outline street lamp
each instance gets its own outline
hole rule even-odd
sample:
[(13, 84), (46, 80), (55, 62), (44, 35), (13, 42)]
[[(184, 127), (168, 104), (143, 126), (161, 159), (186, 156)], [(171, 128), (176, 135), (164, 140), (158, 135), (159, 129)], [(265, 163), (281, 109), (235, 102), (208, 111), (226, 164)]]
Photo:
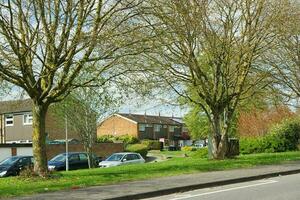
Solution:
[(69, 169), (69, 164), (68, 159), (69, 161), (68, 156), (68, 126), (67, 115), (65, 115), (65, 135), (66, 133), (65, 138), (66, 142), (65, 140), (66, 148), (66, 171), (70, 170)]

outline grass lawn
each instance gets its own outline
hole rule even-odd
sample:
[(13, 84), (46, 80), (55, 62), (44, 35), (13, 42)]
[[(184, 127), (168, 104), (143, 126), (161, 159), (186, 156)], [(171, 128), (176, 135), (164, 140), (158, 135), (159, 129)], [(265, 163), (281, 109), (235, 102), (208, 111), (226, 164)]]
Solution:
[(158, 177), (200, 172), (232, 169), (239, 168), (245, 168), (253, 166), (280, 163), (287, 161), (300, 160), (300, 151), (297, 152), (270, 153), (247, 155), (242, 155), (234, 159), (230, 159), (221, 161), (213, 161), (205, 159), (201, 159), (197, 158), (197, 152), (191, 153), (189, 157), (175, 157), (164, 162), (142, 164), (138, 165), (124, 166), (108, 168), (100, 168), (88, 170), (81, 170), (66, 172), (56, 172), (57, 178), (44, 179), (38, 178), (23, 179), (19, 177), (0, 178), (0, 197), (17, 196), (56, 190), (67, 189), (97, 185), (104, 185), (127, 181), (147, 179)]

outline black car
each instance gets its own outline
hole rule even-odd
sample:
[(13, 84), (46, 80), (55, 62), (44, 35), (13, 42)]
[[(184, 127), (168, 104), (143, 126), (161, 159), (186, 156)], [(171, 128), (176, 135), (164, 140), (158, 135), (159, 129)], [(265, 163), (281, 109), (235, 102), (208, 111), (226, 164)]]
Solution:
[[(88, 157), (87, 153), (83, 152), (69, 152), (68, 155), (69, 166), (69, 170), (83, 169), (88, 168)], [(48, 169), (51, 171), (56, 171), (65, 170), (66, 168), (66, 153), (61, 153), (63, 154), (59, 154), (50, 160), (48, 162)], [(98, 165), (101, 160), (102, 159), (98, 157), (93, 154), (92, 155), (93, 164), (94, 166), (98, 166)]]
[(13, 157), (9, 157), (0, 162), (0, 177), (14, 176), (19, 175), (20, 171), (26, 168), (27, 167), (33, 167), (33, 157), (31, 156), (11, 156)]

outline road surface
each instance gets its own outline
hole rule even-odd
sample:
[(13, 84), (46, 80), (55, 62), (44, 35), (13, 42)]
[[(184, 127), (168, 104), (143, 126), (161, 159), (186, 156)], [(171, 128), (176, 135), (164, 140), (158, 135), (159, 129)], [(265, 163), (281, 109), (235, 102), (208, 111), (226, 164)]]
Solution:
[(293, 174), (295, 175), (281, 176), (279, 177), (261, 180), (234, 184), (223, 186), (218, 187), (201, 189), (182, 193), (178, 193), (170, 195), (157, 197), (153, 198), (148, 198), (147, 200), (205, 200), (300, 200), (300, 174)]

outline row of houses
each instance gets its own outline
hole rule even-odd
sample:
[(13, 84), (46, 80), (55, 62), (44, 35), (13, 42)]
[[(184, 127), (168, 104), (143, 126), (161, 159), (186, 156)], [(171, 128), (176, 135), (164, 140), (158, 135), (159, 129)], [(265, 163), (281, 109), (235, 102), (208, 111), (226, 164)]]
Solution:
[[(110, 135), (118, 136), (123, 135), (131, 135), (141, 140), (146, 139), (158, 140), (166, 142), (171, 145), (177, 145), (179, 140), (190, 140), (187, 128), (184, 125), (182, 118), (174, 117), (158, 116), (118, 113), (116, 113), (99, 123), (97, 127), (97, 136)], [(11, 101), (4, 101), (0, 102), (0, 143), (30, 143), (32, 139), (32, 123), (33, 119), (32, 112), (32, 103), (30, 99), (25, 100)], [(50, 107), (46, 117), (46, 132), (48, 141), (59, 140), (63, 140), (65, 137), (65, 128), (61, 122), (63, 119), (54, 113)], [(79, 139), (77, 134), (75, 132), (69, 131), (69, 138)]]

